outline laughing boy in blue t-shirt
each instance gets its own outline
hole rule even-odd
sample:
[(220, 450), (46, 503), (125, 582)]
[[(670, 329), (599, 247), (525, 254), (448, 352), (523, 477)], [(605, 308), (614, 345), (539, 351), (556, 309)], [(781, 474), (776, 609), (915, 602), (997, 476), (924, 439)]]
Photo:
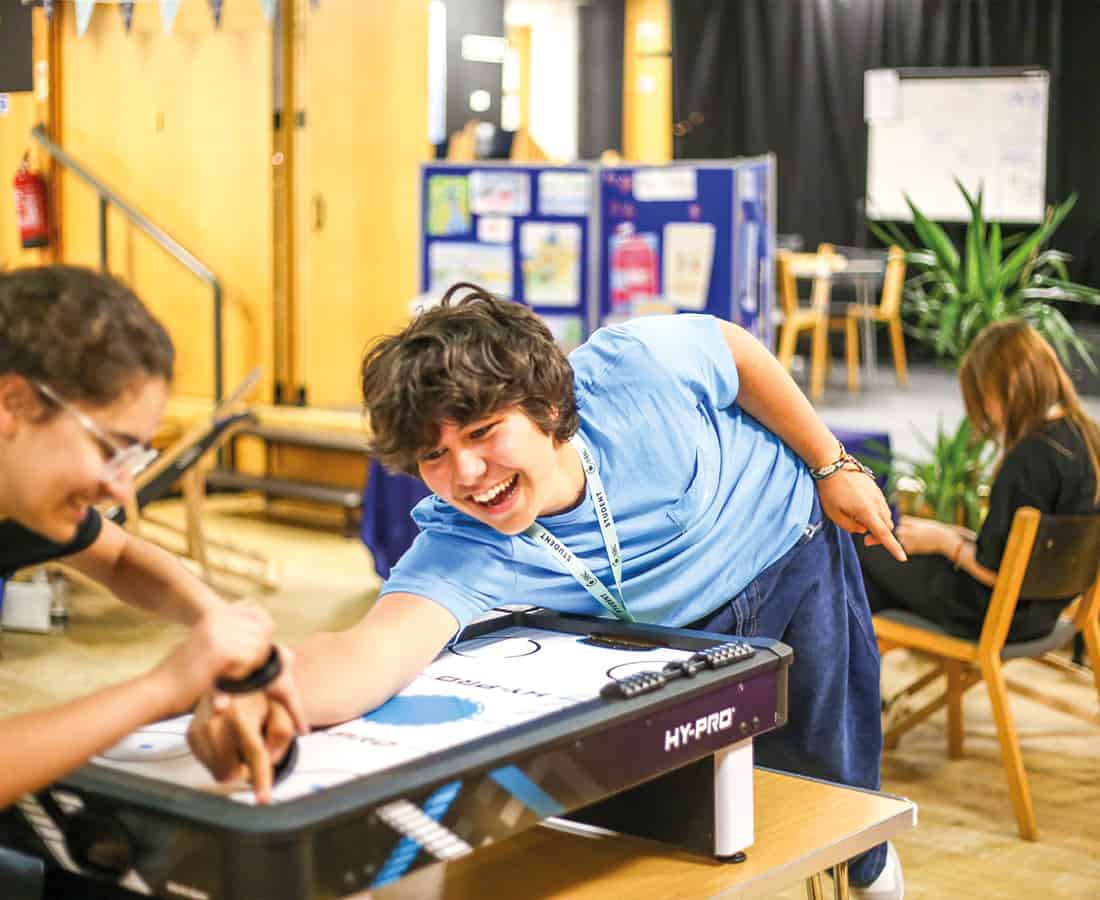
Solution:
[[(298, 647), (294, 672), (312, 723), (344, 721), (380, 704), (411, 681), (467, 623), (501, 603), (530, 602), (554, 610), (779, 639), (794, 648), (788, 725), (759, 739), (756, 759), (766, 765), (867, 788), (878, 788), (881, 747), (878, 655), (859, 567), (848, 532), (863, 533), (904, 560), (884, 497), (858, 463), (847, 455), (773, 356), (742, 328), (704, 315), (648, 317), (598, 331), (566, 360), (542, 321), (523, 306), (476, 291), (452, 305), (454, 286), (441, 305), (369, 348), (361, 371), (372, 453), (389, 466), (421, 477), (433, 493), (412, 512), (421, 533), (391, 573), (369, 615), (347, 632), (317, 634)], [(267, 744), (277, 756), (292, 732), (256, 700), (238, 703), (227, 713), (201, 709), (192, 736), (197, 753), (224, 778), (258, 745), (265, 715)], [(852, 885), (872, 885), (861, 896), (901, 897), (900, 867), (883, 844), (851, 863)]]

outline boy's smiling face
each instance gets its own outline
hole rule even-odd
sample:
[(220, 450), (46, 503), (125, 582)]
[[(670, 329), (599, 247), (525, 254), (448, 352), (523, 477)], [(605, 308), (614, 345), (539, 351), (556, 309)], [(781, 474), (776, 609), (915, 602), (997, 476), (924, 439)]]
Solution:
[(523, 532), (537, 517), (561, 511), (575, 504), (584, 493), (584, 478), (577, 453), (568, 442), (559, 444), (518, 407), (510, 407), (464, 426), (449, 422), (442, 424), (438, 443), (419, 455), (418, 469), (425, 483), (439, 497), (456, 508), (502, 533), (510, 535)]

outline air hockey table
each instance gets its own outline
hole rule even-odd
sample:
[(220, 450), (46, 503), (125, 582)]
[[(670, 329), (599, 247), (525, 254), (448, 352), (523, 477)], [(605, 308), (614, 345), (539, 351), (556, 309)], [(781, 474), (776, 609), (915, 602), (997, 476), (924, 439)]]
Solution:
[(786, 722), (790, 649), (778, 642), (556, 614), (543, 609), (499, 612), (467, 628), (408, 688), (368, 715), (300, 738), (267, 806), (256, 805), (250, 792), (218, 786), (191, 755), (185, 737), (189, 716), (163, 721), (139, 730), (46, 790), (27, 796), (0, 815), (0, 845), (23, 857), (42, 861), (67, 883), (87, 885), (88, 896), (183, 898), (187, 900), (325, 900), (388, 884), (424, 864), (453, 859), (554, 816), (565, 816), (725, 858), (736, 858), (753, 840), (752, 739)]

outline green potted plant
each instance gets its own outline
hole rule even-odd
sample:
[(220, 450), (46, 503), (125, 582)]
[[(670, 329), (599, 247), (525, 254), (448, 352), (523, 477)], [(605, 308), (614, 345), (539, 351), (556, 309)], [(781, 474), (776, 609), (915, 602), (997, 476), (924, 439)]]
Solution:
[(982, 211), (982, 190), (973, 197), (956, 178), (970, 211), (962, 255), (942, 227), (926, 217), (907, 195), (906, 200), (913, 215), (913, 227), (922, 246), (915, 246), (894, 222), (869, 222), (869, 228), (885, 244), (896, 244), (906, 251), (912, 277), (906, 281), (902, 310), (908, 333), (932, 347), (937, 356), (956, 365), (977, 333), (990, 322), (1012, 316), (1023, 317), (1050, 341), (1067, 367), (1072, 365), (1071, 355), (1076, 354), (1092, 372), (1098, 371), (1088, 347), (1052, 300), (1100, 304), (1100, 291), (1069, 280), (1066, 268), (1067, 255), (1045, 246), (1076, 203), (1076, 194), (1049, 210), (1043, 223), (1033, 231), (1002, 239), (1000, 224), (987, 222)]
[(945, 523), (962, 525), (974, 531), (978, 530), (983, 519), (995, 448), (992, 442), (973, 431), (970, 421), (965, 416), (953, 432), (946, 432), (941, 421), (932, 440), (918, 436), (927, 453), (922, 457), (913, 457), (894, 453), (883, 447), (874, 448), (879, 457), (866, 460), (876, 475), (885, 475), (887, 483), (886, 494), (896, 501), (902, 512), (936, 519)]

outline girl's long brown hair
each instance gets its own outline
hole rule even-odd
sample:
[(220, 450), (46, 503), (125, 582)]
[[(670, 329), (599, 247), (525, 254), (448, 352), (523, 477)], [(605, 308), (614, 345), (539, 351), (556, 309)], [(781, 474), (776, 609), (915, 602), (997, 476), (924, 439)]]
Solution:
[(963, 358), (960, 369), (960, 383), (968, 417), (985, 434), (992, 435), (995, 430), (986, 413), (986, 400), (992, 398), (1001, 408), (1004, 426), (1000, 441), (1005, 452), (1042, 429), (1046, 423), (1049, 410), (1056, 404), (1062, 408), (1066, 420), (1080, 435), (1086, 447), (1096, 483), (1094, 502), (1100, 504), (1100, 429), (1084, 410), (1075, 387), (1050, 344), (1027, 322), (1017, 317), (994, 322), (984, 328), (974, 340)]

